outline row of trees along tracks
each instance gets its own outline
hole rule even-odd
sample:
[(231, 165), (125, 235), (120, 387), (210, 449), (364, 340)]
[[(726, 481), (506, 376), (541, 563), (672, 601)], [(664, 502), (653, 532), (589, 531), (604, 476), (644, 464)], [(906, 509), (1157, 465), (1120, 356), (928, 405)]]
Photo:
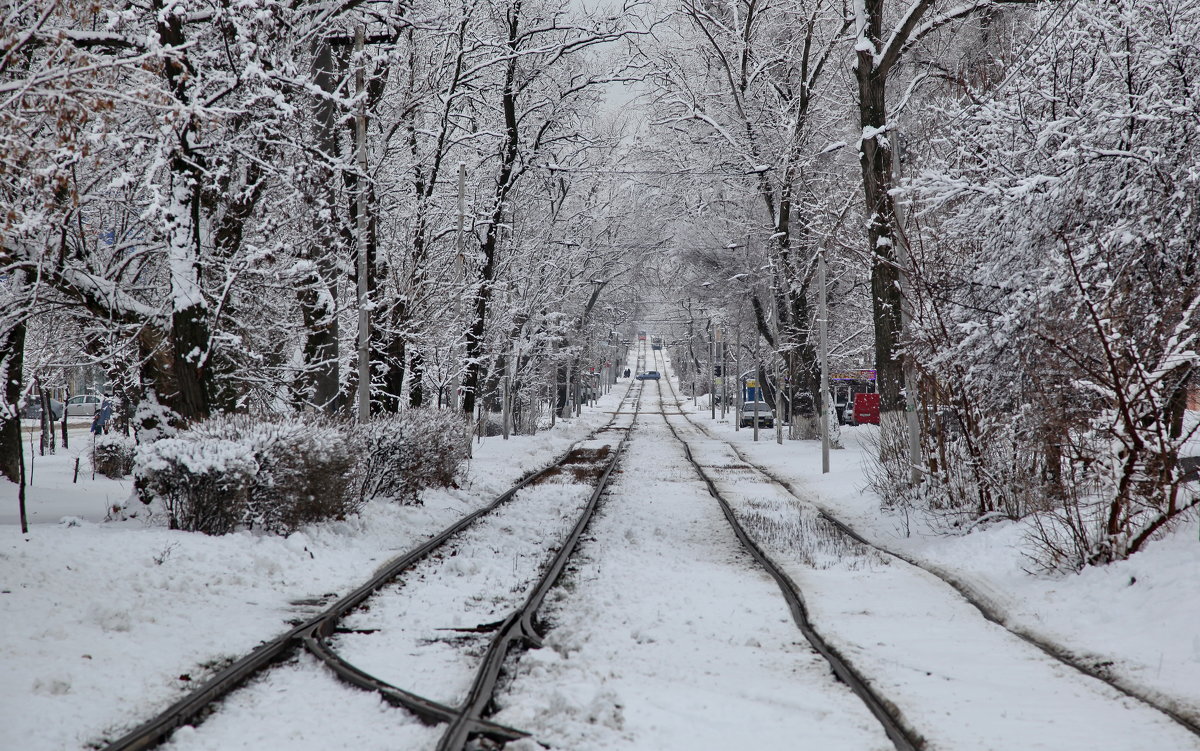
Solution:
[[(528, 475), (489, 504), (464, 517), (423, 544), (383, 565), (369, 580), (319, 614), (237, 660), (162, 713), (105, 747), (106, 751), (133, 751), (157, 746), (179, 727), (196, 723), (219, 709), (215, 704), (253, 677), (295, 655), (301, 646), (345, 683), (378, 693), (386, 702), (410, 711), (427, 724), (445, 726), (437, 747), (439, 751), (464, 748), (470, 739), (480, 737), (502, 744), (529, 734), (485, 720), (505, 660), (521, 645), (540, 645), (536, 616), (543, 599), (561, 574), (595, 510), (621, 454), (639, 406), (644, 383), (631, 384), (609, 422), (548, 467)], [(414, 618), (445, 618), (447, 614), (422, 612), (428, 608), (407, 609), (407, 602), (419, 601), (422, 587), (436, 601), (457, 601), (474, 587), (480, 588), (468, 601), (482, 614), (510, 609), (501, 620), (450, 630), (448, 640), (422, 644), (421, 629), (405, 622)], [(436, 700), (404, 683), (413, 676), (388, 674), (387, 653), (424, 647), (433, 654), (426, 674), (459, 681), (454, 690), (464, 697), (457, 705)], [(499, 535), (504, 541), (503, 555), (512, 557), (511, 577), (493, 581), (497, 566), (474, 570), (460, 564), (459, 552), (487, 545)], [(346, 654), (372, 656), (381, 662), (368, 673)], [(460, 666), (482, 650), (473, 674)], [(436, 589), (453, 577), (453, 598)]]
[[(926, 647), (956, 662), (954, 634), (983, 630), (993, 642), (998, 635), (1037, 650), (1026, 666), (1016, 666), (1017, 675), (1035, 675), (1037, 667), (1051, 666), (1035, 681), (1017, 679), (1014, 685), (998, 686), (978, 675), (979, 696), (962, 699), (994, 701), (998, 712), (1042, 711), (1052, 716), (1062, 711), (1055, 705), (1056, 679), (1066, 680), (1069, 691), (1095, 693), (1098, 711), (1065, 721), (1079, 724), (1080, 737), (1099, 738), (1088, 748), (1107, 748), (1104, 728), (1136, 722), (1146, 726), (1147, 747), (1200, 748), (1200, 723), (1161, 698), (1106, 673), (1102, 664), (1073, 655), (1069, 650), (1008, 625), (999, 609), (969, 584), (937, 566), (923, 564), (869, 540), (827, 511), (805, 500), (800, 490), (747, 458), (747, 451), (718, 437), (687, 414), (667, 374), (669, 366), (661, 352), (654, 352), (656, 367), (665, 377), (657, 382), (663, 406), (661, 416), (716, 502), (742, 546), (776, 581), (801, 632), (881, 724), (898, 750), (954, 747), (953, 741), (941, 735), (937, 725), (953, 715), (953, 707), (922, 705), (923, 697), (906, 681), (903, 688), (871, 668), (898, 660), (918, 663), (923, 652), (911, 642), (888, 643), (889, 650), (877, 655), (846, 638), (839, 641), (822, 634), (812, 621), (796, 573), (803, 571), (823, 602), (822, 613), (844, 615), (865, 602), (880, 602), (881, 593), (903, 591), (902, 579), (921, 581), (914, 594), (930, 587), (953, 590), (952, 598), (974, 615), (974, 625), (966, 618), (943, 633), (939, 623), (929, 622), (921, 639)], [(865, 600), (847, 599), (846, 580), (822, 582), (822, 572), (847, 567), (872, 567), (870, 580), (879, 580)], [(871, 628), (872, 647), (883, 647), (889, 634), (888, 611), (882, 606)], [(991, 738), (987, 745), (1009, 749), (1003, 738)], [(850, 604), (830, 607), (826, 596), (831, 595)], [(1117, 743), (1128, 742), (1129, 733), (1112, 734)], [(943, 660), (933, 670), (946, 669)], [(854, 616), (872, 615), (863, 609)], [(956, 690), (970, 681), (957, 681)], [(1015, 669), (1010, 663), (1000, 670)]]

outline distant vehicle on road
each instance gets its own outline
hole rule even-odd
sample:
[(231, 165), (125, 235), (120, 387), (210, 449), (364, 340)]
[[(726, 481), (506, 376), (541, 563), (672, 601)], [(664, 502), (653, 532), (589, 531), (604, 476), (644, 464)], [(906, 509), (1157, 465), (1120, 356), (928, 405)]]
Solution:
[(663, 338), (660, 336), (653, 336), (651, 339), (651, 346), (652, 350), (663, 350)]
[(636, 377), (637, 380), (660, 380), (660, 372), (651, 370), (643, 373), (638, 374)]
[(769, 428), (774, 427), (775, 415), (769, 404), (765, 402), (743, 402), (740, 414), (740, 423), (741, 427), (750, 428), (754, 426), (756, 410), (757, 414), (759, 427), (764, 427)]

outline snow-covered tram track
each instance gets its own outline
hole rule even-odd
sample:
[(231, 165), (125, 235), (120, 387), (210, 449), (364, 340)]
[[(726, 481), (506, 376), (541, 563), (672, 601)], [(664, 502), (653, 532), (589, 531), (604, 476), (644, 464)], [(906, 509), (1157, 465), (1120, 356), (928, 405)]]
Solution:
[[(1008, 749), (1052, 748), (1127, 749), (1129, 725), (1137, 725), (1147, 748), (1199, 749), (1197, 723), (1137, 689), (1120, 683), (1076, 659), (1065, 650), (1008, 625), (1000, 613), (966, 583), (935, 567), (927, 566), (866, 539), (847, 524), (803, 497), (791, 484), (749, 459), (747, 450), (716, 435), (686, 413), (668, 378), (663, 378), (676, 403), (675, 416), (709, 448), (707, 457), (690, 458), (741, 538), (747, 525), (755, 529), (746, 539), (777, 571), (781, 590), (791, 589), (801, 598), (799, 584), (813, 589), (822, 577), (809, 575), (823, 568), (836, 569), (840, 563), (813, 559), (855, 559), (880, 568), (855, 582), (844, 578), (817, 588), (817, 597), (809, 596), (809, 610), (818, 609), (817, 622), (830, 633), (821, 639), (845, 656), (872, 689), (892, 697), (884, 702), (921, 748)], [(1014, 678), (975, 674), (979, 680), (996, 684), (982, 689), (978, 696), (1000, 697), (994, 731), (964, 732), (930, 720), (938, 715), (954, 715), (952, 701), (941, 706), (919, 705), (939, 692), (906, 696), (913, 684), (880, 675), (877, 669), (888, 662), (955, 686), (943, 696), (962, 689), (964, 672), (957, 675), (938, 664), (920, 664), (931, 656), (956, 654), (961, 662), (971, 661), (963, 645), (954, 644), (946, 621), (967, 632), (992, 631), (979, 642), (996, 646), (1007, 639), (1014, 660), (1023, 661)], [(894, 651), (903, 640), (886, 633), (888, 604), (880, 601), (897, 594), (895, 583), (910, 575), (923, 580), (917, 587), (961, 604), (939, 612), (944, 622), (930, 622), (921, 637), (934, 645), (924, 653)], [(803, 552), (802, 561), (788, 560), (788, 538), (796, 534), (827, 538)], [(773, 486), (785, 493), (788, 506), (743, 491), (756, 484)], [(1001, 734), (1020, 723), (1039, 726), (1031, 735), (1043, 734), (1035, 743)], [(875, 577), (892, 583), (866, 588), (863, 597), (845, 597), (846, 587)], [(834, 621), (839, 615), (876, 623), (847, 627)], [(997, 672), (1008, 668), (1002, 655), (991, 667)], [(882, 657), (875, 654), (886, 642), (894, 650)], [(688, 442), (672, 424), (672, 432), (687, 447)], [(834, 598), (851, 602), (842, 606), (828, 606)], [(878, 607), (882, 617), (868, 618), (871, 609)], [(1034, 675), (1063, 686), (1045, 686)], [(964, 608), (978, 623), (973, 627), (963, 613)], [(894, 614), (911, 615), (896, 607)], [(797, 519), (782, 519), (792, 513)]]
[[(722, 513), (742, 547), (776, 582), (796, 625), (808, 642), (829, 664), (832, 671), (862, 702), (879, 723), (898, 751), (918, 751), (926, 747), (926, 742), (920, 733), (909, 724), (895, 704), (879, 692), (867, 678), (835, 646), (825, 639), (812, 623), (800, 588), (784, 569), (773, 560), (747, 531), (732, 506), (703, 465), (694, 458), (691, 446), (671, 421), (671, 416), (687, 416), (680, 410), (670, 415), (665, 404), (661, 415), (671, 433), (681, 444), (688, 461), (704, 483), (709, 493), (718, 504)], [(677, 407), (680, 402), (668, 377), (663, 381)], [(665, 373), (665, 362), (659, 366)]]
[[(965, 580), (935, 563), (924, 561), (865, 537), (851, 525), (826, 508), (814, 506), (819, 517), (856, 542), (926, 572), (957, 591), (964, 601), (977, 610), (982, 617), (1031, 645), (1062, 664), (1091, 678), (1106, 684), (1123, 695), (1163, 714), (1200, 739), (1200, 719), (1175, 707), (1170, 699), (1098, 666), (1095, 656), (1088, 659), (1013, 622), (987, 594)], [(813, 504), (790, 481), (779, 477), (769, 469), (750, 460), (742, 448), (729, 444), (740, 460), (785, 488), (791, 496), (804, 503)], [(701, 424), (700, 427), (706, 434), (711, 435)]]
[[(422, 544), (382, 565), (366, 582), (317, 615), (236, 660), (165, 711), (102, 748), (106, 751), (130, 751), (153, 748), (169, 740), (176, 729), (189, 726), (187, 747), (205, 747), (203, 740), (196, 742), (194, 726), (221, 711), (218, 703), (272, 668), (293, 659), (301, 647), (341, 681), (353, 687), (376, 692), (386, 703), (406, 709), (427, 724), (446, 724), (449, 728), (438, 749), (462, 748), (470, 737), (482, 736), (501, 743), (528, 735), (482, 718), (502, 662), (512, 643), (537, 641), (533, 620), (538, 606), (578, 540), (613, 469), (636, 414), (644, 384), (632, 381), (620, 403), (633, 403), (633, 409), (617, 408), (607, 424), (571, 446), (569, 451), (544, 468), (531, 472), (489, 503), (464, 516)], [(510, 617), (496, 626), (497, 658), (489, 657), (481, 663), (478, 673), (491, 675), (472, 681), (471, 700), (457, 706), (432, 700), (378, 678), (341, 657), (329, 639), (355, 631), (341, 626), (342, 620), (370, 605), (386, 587), (393, 586), (456, 539), (509, 506), (517, 495), (555, 476), (572, 476), (595, 483), (594, 491), (582, 505), (581, 517), (566, 538), (551, 542), (552, 557), (546, 562), (529, 598)], [(486, 624), (476, 629), (482, 632), (490, 630)], [(619, 434), (616, 442), (605, 435)]]
[(661, 382), (650, 388), (621, 471), (568, 579), (554, 593), (545, 648), (526, 653), (500, 697), (495, 720), (532, 731), (534, 737), (515, 746), (590, 751), (816, 747), (849, 751), (880, 751), (893, 745), (883, 730), (808, 643), (798, 637), (776, 585), (740, 543), (686, 456), (686, 446), (671, 437), (668, 417), (649, 401), (663, 391)]

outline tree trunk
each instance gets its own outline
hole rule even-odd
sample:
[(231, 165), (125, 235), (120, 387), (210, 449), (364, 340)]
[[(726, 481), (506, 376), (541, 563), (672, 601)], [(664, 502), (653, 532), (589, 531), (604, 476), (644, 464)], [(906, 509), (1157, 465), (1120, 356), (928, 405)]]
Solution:
[(517, 110), (518, 88), (515, 83), (518, 59), (516, 52), (520, 39), (518, 30), (522, 5), (519, 0), (511, 8), (508, 19), (508, 45), (510, 56), (506, 65), (502, 104), (505, 127), (505, 138), (501, 148), (500, 167), (496, 182), (490, 219), (481, 248), (482, 260), (475, 296), (473, 320), (466, 333), (466, 359), (463, 386), (463, 412), (469, 415), (473, 414), (483, 380), (484, 359), (483, 354), (485, 329), (496, 271), (500, 229), (505, 213), (505, 201), (511, 188), (518, 151), (519, 136)]
[[(871, 273), (872, 308), (875, 334), (875, 364), (882, 412), (900, 412), (904, 410), (902, 362), (896, 351), (901, 331), (901, 295), (895, 249), (894, 220), (895, 214), (894, 201), (889, 191), (893, 188), (892, 147), (884, 132), (887, 125), (886, 95), (887, 71), (876, 71), (872, 51), (860, 49), (857, 53), (856, 77), (858, 82), (860, 123), (863, 131), (860, 156), (868, 224), (868, 244), (873, 257)], [(868, 0), (869, 14), (868, 37), (877, 47), (881, 44), (882, 0)]]
[(333, 169), (326, 165), (342, 156), (338, 111), (334, 98), (339, 82), (338, 68), (329, 43), (317, 42), (313, 63), (314, 83), (325, 95), (316, 98), (313, 115), (316, 148), (325, 158), (311, 178), (310, 188), (313, 202), (313, 240), (303, 251), (302, 258), (309, 262), (297, 283), (297, 295), (305, 329), (305, 341), (303, 347), (304, 368), (298, 380), (298, 396), (302, 402), (332, 414), (341, 410), (339, 346), (339, 329), (337, 313), (337, 295), (338, 257), (343, 249), (336, 219), (337, 211)]
[(424, 402), (424, 360), (420, 350), (413, 348), (409, 363), (409, 407), (420, 408)]
[(375, 327), (373, 334), (378, 333), (377, 356), (382, 367), (380, 392), (377, 396), (381, 411), (391, 413), (399, 412), (402, 401), (406, 368), (407, 348), (406, 339), (398, 329), (403, 326), (406, 318), (404, 301), (397, 301), (388, 315), (387, 332), (383, 333), (384, 327)]
[(55, 453), (54, 425), (55, 421), (51, 410), (51, 401), (48, 393), (39, 383), (35, 389), (38, 393), (41, 407), (41, 434), (39, 446), (39, 455), (45, 455), (48, 450), (51, 455)]
[[(4, 383), (3, 397), (4, 401), (3, 410), (0, 414), (0, 474), (17, 484), (21, 483), (22, 437), (18, 405), (23, 377), (23, 363), (26, 323), (22, 319), (0, 337), (0, 376)], [(11, 418), (6, 416), (11, 409)]]
[(170, 408), (171, 397), (179, 391), (174, 370), (176, 359), (171, 356), (171, 349), (166, 340), (167, 334), (155, 328), (147, 326), (140, 331), (137, 336), (140, 384), (138, 419), (136, 428), (139, 440), (151, 441), (168, 436), (184, 426), (177, 411)]
[[(196, 147), (197, 123), (190, 111), (181, 123), (169, 161), (170, 202), (166, 210), (165, 227), (173, 308), (170, 337), (173, 352), (175, 392), (159, 391), (168, 406), (188, 422), (206, 418), (209, 412), (209, 379), (206, 364), (209, 354), (208, 312), (200, 281), (201, 225), (200, 206), (203, 159)], [(172, 10), (165, 10), (161, 0), (155, 0), (154, 5), (159, 17), (157, 29), (161, 45), (175, 50), (165, 60), (163, 70), (177, 104), (191, 107), (189, 84), (192, 77), (189, 63), (181, 50), (185, 48), (182, 19)]]

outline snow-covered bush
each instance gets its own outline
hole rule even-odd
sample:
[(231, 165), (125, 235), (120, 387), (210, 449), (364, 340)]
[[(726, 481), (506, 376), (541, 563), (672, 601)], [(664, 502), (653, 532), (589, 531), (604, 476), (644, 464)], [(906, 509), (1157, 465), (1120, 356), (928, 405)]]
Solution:
[(171, 528), (217, 534), (233, 531), (244, 518), (247, 501), (258, 467), (246, 453), (244, 445), (234, 441), (206, 439), (186, 434), (182, 437), (162, 439), (139, 447), (136, 457), (137, 490), (143, 503), (149, 504), (157, 499), (166, 511)]
[(219, 535), (243, 526), (285, 535), (306, 523), (343, 517), (357, 510), (358, 502), (351, 490), (352, 459), (345, 435), (335, 425), (311, 418), (259, 418), (239, 415), (216, 417), (179, 434), (176, 438), (160, 440), (139, 450), (137, 458), (138, 489), (144, 503), (158, 498), (166, 509), (173, 527)]
[(355, 434), (356, 462), (355, 472), (359, 499), (363, 501), (376, 497), (389, 497), (403, 503), (416, 503), (421, 490), (428, 487), (444, 487), (452, 485), (459, 468), (466, 459), (470, 424), (452, 411), (424, 410), (411, 410), (403, 413), (376, 418), (366, 425), (358, 427)]
[(92, 454), (92, 461), (95, 471), (107, 477), (114, 479), (124, 478), (133, 471), (135, 453), (137, 447), (133, 439), (119, 434), (111, 434), (97, 437)]

